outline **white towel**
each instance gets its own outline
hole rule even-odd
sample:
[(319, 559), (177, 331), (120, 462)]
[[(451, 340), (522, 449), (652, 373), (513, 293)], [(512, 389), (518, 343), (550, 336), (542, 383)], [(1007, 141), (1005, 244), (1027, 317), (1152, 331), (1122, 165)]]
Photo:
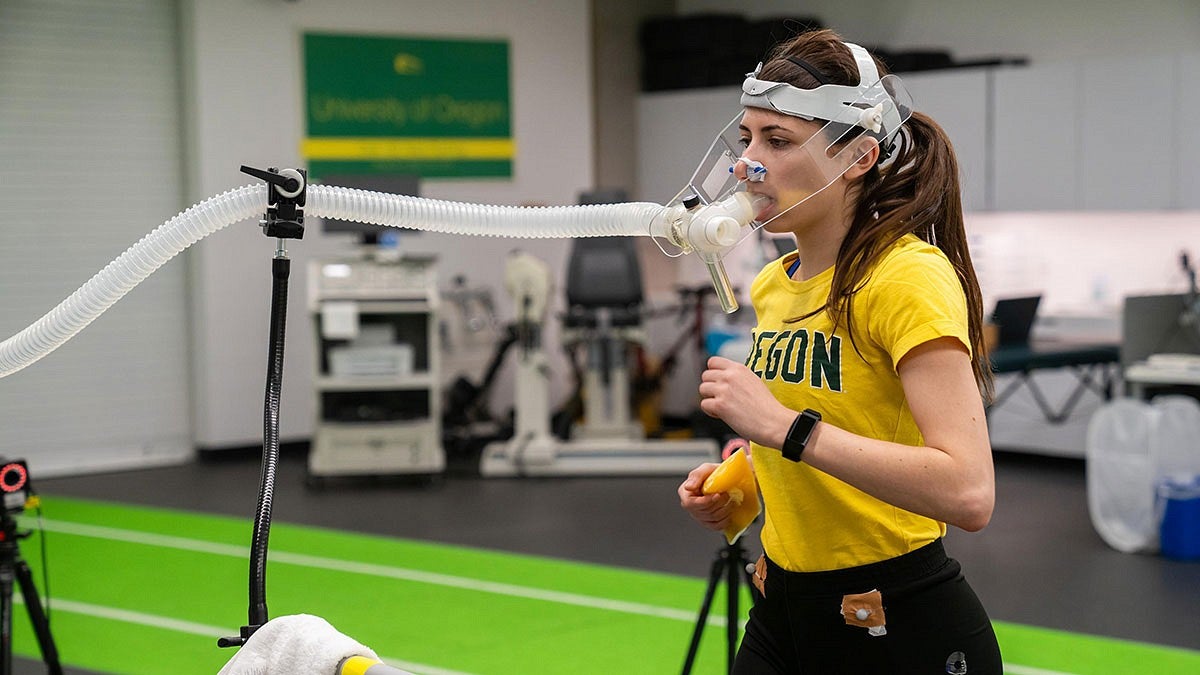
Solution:
[(275, 618), (260, 627), (225, 665), (217, 675), (337, 675), (338, 663), (351, 656), (362, 656), (377, 659), (375, 652), (336, 630), (325, 619), (312, 615), (300, 614)]

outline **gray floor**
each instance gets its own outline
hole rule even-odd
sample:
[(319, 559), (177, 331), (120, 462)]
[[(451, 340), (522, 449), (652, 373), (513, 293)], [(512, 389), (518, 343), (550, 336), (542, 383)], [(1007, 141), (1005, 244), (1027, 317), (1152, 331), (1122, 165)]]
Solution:
[[(427, 485), (404, 480), (357, 481), (307, 488), (303, 448), (286, 450), (279, 467), (273, 513), (275, 522), (291, 522), (705, 577), (723, 540), (693, 524), (678, 507), (675, 478), (480, 479), (458, 469)], [(996, 453), (998, 501), (991, 525), (979, 534), (952, 531), (946, 542), (994, 619), (1092, 634), (1200, 649), (1200, 562), (1178, 562), (1151, 555), (1126, 555), (1108, 548), (1096, 535), (1088, 518), (1083, 461)], [(183, 466), (92, 476), (39, 480), (41, 493), (163, 506), (252, 518), (257, 501), (260, 467), (256, 453), (234, 453), (205, 458)], [(749, 546), (757, 556), (757, 537), (748, 537)]]

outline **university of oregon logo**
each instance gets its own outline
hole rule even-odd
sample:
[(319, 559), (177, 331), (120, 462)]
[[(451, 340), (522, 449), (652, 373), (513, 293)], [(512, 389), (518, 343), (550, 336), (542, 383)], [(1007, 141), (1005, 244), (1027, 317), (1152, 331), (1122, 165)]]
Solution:
[(841, 338), (835, 335), (827, 336), (823, 332), (800, 329), (779, 331), (765, 330), (754, 334), (754, 345), (745, 364), (765, 381), (780, 379), (788, 383), (797, 384), (807, 381), (812, 388), (825, 388), (835, 392), (842, 391), (841, 350)]
[(421, 74), (424, 70), (424, 63), (422, 59), (415, 55), (401, 52), (396, 54), (393, 60), (393, 68), (397, 74), (404, 75), (416, 75)]

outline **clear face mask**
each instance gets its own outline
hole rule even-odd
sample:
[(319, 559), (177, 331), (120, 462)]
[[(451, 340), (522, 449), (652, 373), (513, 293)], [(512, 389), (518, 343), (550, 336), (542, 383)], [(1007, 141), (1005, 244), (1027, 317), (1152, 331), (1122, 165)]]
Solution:
[[(714, 238), (720, 241), (698, 252), (719, 258), (758, 230), (790, 213), (833, 185), (882, 142), (892, 145), (901, 125), (910, 117), (913, 105), (906, 89), (897, 76), (889, 75), (861, 90), (855, 100), (837, 104), (833, 122), (794, 113), (777, 113), (758, 107), (746, 107), (716, 136), (689, 181), (668, 205), (692, 210), (729, 205), (728, 210), (753, 210), (751, 218), (734, 217), (738, 222), (737, 233), (724, 231)], [(665, 255), (676, 256), (690, 252), (687, 246), (654, 238)], [(778, 129), (766, 129), (778, 117), (783, 117)], [(886, 163), (881, 147), (879, 163)]]

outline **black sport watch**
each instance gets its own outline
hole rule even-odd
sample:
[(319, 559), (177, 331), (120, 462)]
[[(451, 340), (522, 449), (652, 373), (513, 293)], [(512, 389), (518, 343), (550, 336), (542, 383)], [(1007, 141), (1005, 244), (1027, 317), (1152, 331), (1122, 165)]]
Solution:
[(784, 458), (794, 462), (799, 462), (816, 425), (821, 419), (820, 413), (811, 409), (806, 409), (797, 415), (788, 432), (782, 445), (781, 451)]

